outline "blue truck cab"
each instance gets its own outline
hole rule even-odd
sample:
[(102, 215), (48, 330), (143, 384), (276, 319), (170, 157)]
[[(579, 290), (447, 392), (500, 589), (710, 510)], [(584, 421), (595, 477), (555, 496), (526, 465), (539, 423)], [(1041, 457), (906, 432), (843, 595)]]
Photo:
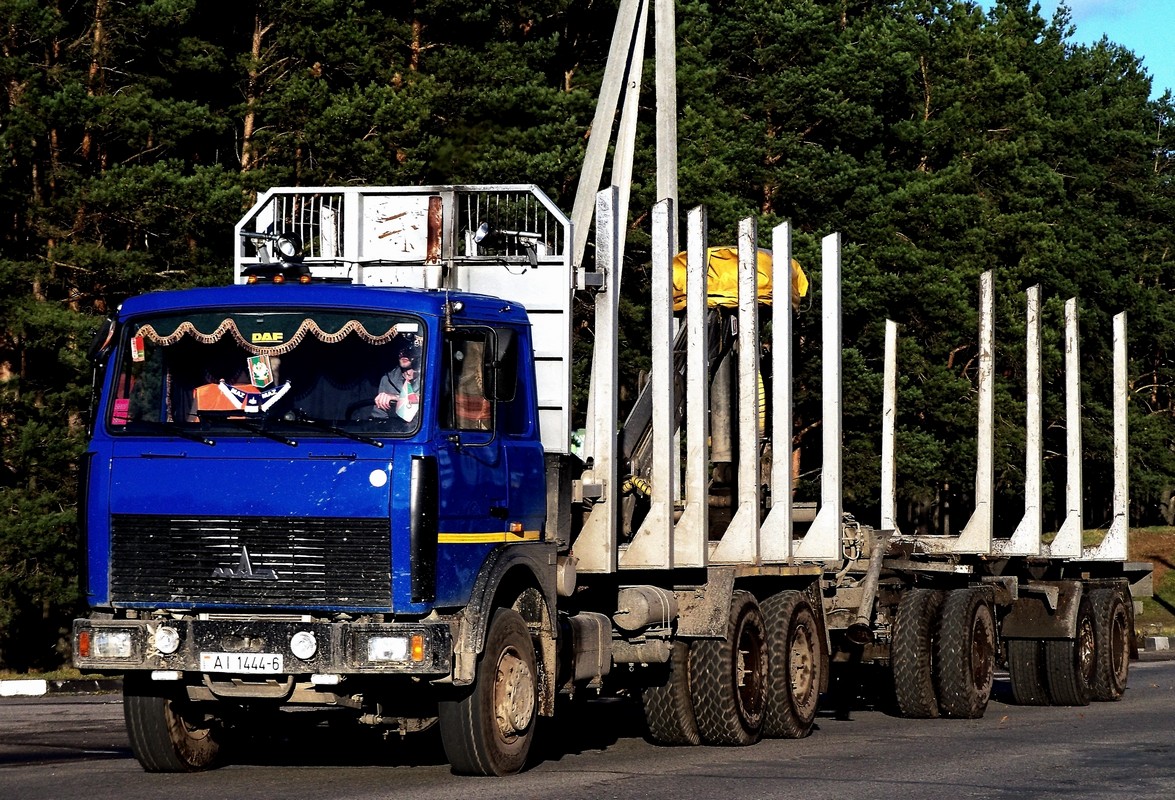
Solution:
[[(412, 731), (444, 718), (446, 747), (456, 765), (481, 763), (485, 725), (473, 720), (488, 701), (475, 690), (484, 646), (497, 646), (490, 669), (500, 670), (504, 658), (520, 677), (510, 725), (496, 730), (498, 760), (526, 750), (538, 704), (551, 707), (551, 691), (533, 691), (539, 675), (554, 672), (554, 649), (521, 644), (554, 637), (556, 543), (547, 525), (547, 464), (566, 455), (547, 452), (539, 429), (543, 396), (537, 379), (535, 331), (523, 302), (462, 289), (477, 280), (411, 280), (404, 273), (462, 275), (461, 265), (513, 275), (530, 270), (570, 292), (562, 255), (536, 257), (533, 237), (500, 238), (497, 251), (471, 239), (476, 230), (451, 188), (338, 195), (380, 207), (372, 240), (385, 251), (361, 261), (343, 257), (341, 242), (356, 237), (319, 197), (316, 227), (295, 246), (277, 236), (296, 228), (268, 210), (289, 196), (262, 197), (242, 238), (244, 263), (233, 286), (152, 293), (126, 300), (95, 342), (96, 402), (80, 497), (87, 561), (83, 579), (91, 614), (74, 624), (75, 663), (80, 669), (123, 674), (127, 725), (135, 754), (147, 770), (198, 770), (218, 760), (222, 732), (263, 704), (304, 704), (350, 709), (389, 727)], [(411, 241), (395, 225), (419, 211), (421, 233)], [(367, 269), (368, 281), (331, 274)], [(422, 253), (395, 259), (418, 240)], [(514, 771), (509, 760), (488, 771)]]

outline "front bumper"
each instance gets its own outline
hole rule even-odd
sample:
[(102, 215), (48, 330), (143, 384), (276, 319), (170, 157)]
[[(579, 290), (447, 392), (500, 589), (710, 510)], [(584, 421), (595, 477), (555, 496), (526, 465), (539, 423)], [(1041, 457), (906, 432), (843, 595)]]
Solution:
[[(274, 655), (281, 655), (281, 673), (268, 673), (275, 677), (324, 674), (339, 675), (414, 675), (435, 678), (449, 676), (452, 668), (453, 634), (448, 622), (370, 623), (208, 619), (184, 620), (76, 619), (73, 626), (73, 663), (79, 670), (117, 672), (141, 670), (205, 673), (216, 661), (201, 654), (233, 654), (230, 664), (262, 665)], [(173, 653), (160, 652), (157, 631), (165, 626), (178, 634), (178, 646)], [(316, 646), (309, 656), (304, 646), (297, 655), (291, 643), (296, 634), (310, 633)], [(222, 662), (214, 667), (216, 672), (232, 674)]]

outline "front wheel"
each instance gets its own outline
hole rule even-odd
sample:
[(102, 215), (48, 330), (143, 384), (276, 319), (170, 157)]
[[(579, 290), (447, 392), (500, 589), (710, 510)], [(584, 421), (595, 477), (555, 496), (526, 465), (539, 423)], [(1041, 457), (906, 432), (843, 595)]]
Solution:
[(474, 775), (505, 775), (519, 772), (525, 765), (534, 734), (537, 709), (537, 672), (535, 651), (526, 623), (513, 609), (499, 608), (491, 620), (484, 649), (479, 660), (472, 689), (459, 699), (443, 701), (438, 704), (438, 715), (443, 746), (454, 773)]
[(221, 752), (221, 728), (219, 722), (200, 711), (199, 707), (177, 693), (167, 691), (172, 687), (153, 682), (146, 675), (128, 675), (124, 681), (124, 717), (133, 754), (146, 772), (192, 772), (210, 769), (218, 765)]

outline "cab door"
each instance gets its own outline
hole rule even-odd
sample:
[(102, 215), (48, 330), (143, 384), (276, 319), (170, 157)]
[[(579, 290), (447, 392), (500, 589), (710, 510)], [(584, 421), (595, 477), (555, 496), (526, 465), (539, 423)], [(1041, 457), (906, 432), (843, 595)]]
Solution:
[(437, 451), (438, 503), (437, 605), (466, 602), (479, 569), (489, 551), (506, 541), (510, 494), (507, 452), (496, 428), (492, 398), (494, 333), (490, 327), (468, 326), (448, 331), (442, 343)]

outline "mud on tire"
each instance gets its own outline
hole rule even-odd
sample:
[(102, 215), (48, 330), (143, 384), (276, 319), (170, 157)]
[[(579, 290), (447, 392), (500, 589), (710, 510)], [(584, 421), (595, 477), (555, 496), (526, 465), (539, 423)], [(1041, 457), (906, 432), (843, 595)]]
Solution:
[(459, 697), (438, 703), (438, 718), (444, 751), (455, 773), (474, 775), (504, 775), (519, 772), (525, 765), (534, 734), (538, 705), (538, 676), (535, 651), (525, 620), (513, 609), (499, 608), (494, 613), (487, 632), (485, 646), (479, 659), (472, 688)]
[(1082, 706), (1088, 705), (1092, 695), (1096, 669), (1096, 641), (1092, 608), (1089, 597), (1082, 597), (1078, 610), (1075, 639), (1045, 640), (1045, 675), (1051, 703), (1055, 705)]
[(642, 692), (643, 707), (650, 738), (654, 743), (665, 745), (696, 745), (702, 743), (694, 712), (689, 675), (690, 645), (683, 641), (677, 641), (672, 644), (671, 656), (663, 682), (645, 687)]
[(1128, 678), (1130, 652), (1131, 624), (1125, 598), (1120, 590), (1112, 588), (1101, 588), (1090, 592), (1090, 602), (1092, 606), (1096, 661), (1091, 696), (1094, 701), (1114, 701), (1119, 699), (1125, 691)]
[(907, 590), (899, 602), (891, 647), (895, 692), (898, 708), (902, 715), (909, 718), (932, 718), (940, 715), (934, 676), (934, 654), (943, 595), (940, 591), (922, 588)]
[(942, 608), (935, 654), (939, 709), (943, 716), (974, 719), (982, 717), (990, 697), (993, 684), (996, 640), (994, 618), (984, 592), (976, 589), (958, 589), (948, 593)]
[(815, 719), (824, 672), (824, 650), (814, 614), (803, 594), (797, 591), (783, 591), (767, 599), (761, 604), (766, 626), (769, 661), (766, 714), (763, 727), (763, 736), (779, 738), (803, 738), (810, 733)]
[(1021, 705), (1046, 705), (1050, 703), (1044, 671), (1044, 642), (1038, 639), (1007, 639), (1008, 666), (1013, 698), (1015, 703)]
[(133, 753), (146, 772), (194, 772), (213, 768), (220, 765), (222, 729), (218, 721), (208, 717), (193, 703), (169, 686), (153, 682), (146, 674), (136, 673), (125, 677), (123, 708), (128, 735)]
[(696, 641), (690, 648), (690, 675), (694, 708), (699, 731), (704, 742), (716, 745), (749, 745), (759, 740), (766, 711), (766, 698), (768, 675), (768, 660), (764, 618), (755, 598), (746, 591), (734, 591), (726, 635), (720, 640), (704, 639)]

